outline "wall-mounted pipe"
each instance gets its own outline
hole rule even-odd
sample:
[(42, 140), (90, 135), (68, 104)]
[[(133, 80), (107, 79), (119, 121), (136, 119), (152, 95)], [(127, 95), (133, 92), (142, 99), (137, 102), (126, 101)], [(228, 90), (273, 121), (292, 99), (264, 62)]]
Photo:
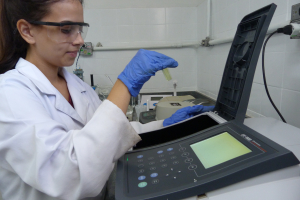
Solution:
[[(209, 45), (214, 45), (226, 43), (234, 41), (233, 40), (234, 36), (225, 38), (211, 40), (209, 41)], [(275, 31), (279, 28), (283, 27), (290, 24), (290, 21), (283, 21), (285, 22), (278, 23), (274, 25), (269, 26), (269, 28), (267, 32), (267, 34), (269, 34)]]
[(93, 50), (96, 51), (105, 51), (122, 50), (129, 50), (146, 49), (153, 49), (170, 48), (176, 48), (193, 47), (199, 47), (201, 43), (202, 42), (196, 41), (192, 42), (176, 43), (171, 44), (157, 45), (148, 45), (134, 46), (126, 46), (108, 47), (93, 47)]
[(206, 37), (211, 38), (211, 0), (207, 0), (207, 32), (206, 36), (207, 35)]

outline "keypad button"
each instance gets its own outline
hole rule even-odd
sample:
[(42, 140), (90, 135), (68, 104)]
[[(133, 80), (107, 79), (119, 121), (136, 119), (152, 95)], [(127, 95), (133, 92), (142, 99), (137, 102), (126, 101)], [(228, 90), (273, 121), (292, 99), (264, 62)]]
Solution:
[(141, 168), (145, 166), (143, 164), (139, 164), (138, 167)]
[(160, 162), (165, 162), (167, 160), (165, 159), (161, 159)]
[(139, 159), (138, 161), (139, 163), (143, 162), (143, 159)]
[(158, 176), (158, 173), (153, 173), (149, 176), (153, 178), (154, 178)]
[(178, 173), (181, 173), (181, 171), (178, 171)]
[(162, 154), (164, 152), (161, 150), (156, 152), (158, 153), (156, 154)]
[(154, 162), (149, 162), (149, 165), (154, 165), (156, 163)]
[(172, 148), (168, 148), (167, 151), (172, 151), (174, 149)]
[(170, 176), (168, 175), (170, 174), (166, 174), (166, 177)]
[(172, 177), (175, 179), (177, 179), (177, 177)]
[(138, 173), (143, 173), (144, 171), (144, 169), (140, 169), (139, 171), (138, 169)]
[(173, 152), (169, 152), (169, 155), (173, 155), (175, 153)]
[(185, 147), (181, 147), (179, 150), (179, 151), (183, 152), (187, 149)]
[(171, 159), (173, 160), (177, 158), (176, 156), (172, 156)]
[(137, 158), (139, 158), (139, 159), (144, 157), (142, 156), (144, 155), (138, 155)]
[(187, 168), (190, 170), (193, 170), (197, 168), (197, 165), (191, 165)]
[(165, 164), (161, 165), (162, 168), (166, 168), (167, 166), (167, 164)]
[(159, 182), (159, 180), (158, 179), (154, 179), (152, 182), (152, 184), (158, 184)]
[(189, 163), (193, 161), (193, 159), (191, 158), (187, 158), (185, 161), (185, 163)]
[(160, 158), (164, 157), (163, 153), (162, 155), (159, 155), (159, 159)]
[(155, 158), (153, 157), (149, 157), (148, 160), (153, 160)]
[(185, 152), (180, 155), (183, 157), (185, 157), (189, 155), (189, 153), (187, 152)]
[(175, 165), (179, 164), (179, 161), (174, 161), (173, 164)]
[(138, 187), (143, 188), (147, 186), (147, 182), (142, 182), (138, 184)]
[(145, 176), (140, 176), (139, 175), (138, 180), (143, 180), (147, 177)]
[(151, 167), (150, 170), (152, 171), (156, 169), (156, 167)]

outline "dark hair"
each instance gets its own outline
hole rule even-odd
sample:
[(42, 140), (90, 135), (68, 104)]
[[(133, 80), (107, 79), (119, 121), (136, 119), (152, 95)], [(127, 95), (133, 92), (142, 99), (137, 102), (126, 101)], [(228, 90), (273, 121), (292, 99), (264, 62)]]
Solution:
[[(23, 19), (27, 21), (38, 21), (48, 14), (50, 5), (61, 0), (0, 0), (0, 75), (14, 68), (20, 57), (25, 58), (27, 52), (28, 44), (21, 36), (18, 31), (16, 27), (18, 20)], [(82, 5), (84, 0), (79, 0)]]

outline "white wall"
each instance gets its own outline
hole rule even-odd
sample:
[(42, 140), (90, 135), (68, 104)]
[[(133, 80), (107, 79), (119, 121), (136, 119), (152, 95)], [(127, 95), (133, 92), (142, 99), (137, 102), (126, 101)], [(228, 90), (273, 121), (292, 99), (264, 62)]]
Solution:
[[(288, 36), (279, 34), (274, 36), (270, 39), (266, 48), (265, 64), (267, 81), (270, 93), (275, 103), (289, 124), (300, 127), (300, 40), (291, 40)], [(212, 0), (212, 17), (213, 15), (212, 36), (213, 39), (231, 36), (233, 36), (239, 21), (247, 14), (259, 8), (274, 2), (278, 6), (271, 24), (274, 24), (290, 20), (290, 15), (291, 5), (299, 3), (299, 0)], [(198, 81), (197, 85), (199, 91), (213, 98), (217, 97), (222, 76), (225, 64), (231, 43), (219, 45), (211, 47), (198, 49)], [(248, 114), (255, 117), (266, 116), (280, 119), (267, 98), (263, 85), (261, 63), (261, 56), (257, 66), (248, 109)], [(201, 18), (198, 15), (199, 38), (205, 38), (206, 26), (202, 26), (206, 23), (206, 18), (204, 14)], [(206, 1), (198, 7), (198, 14), (202, 12), (206, 7)]]
[[(91, 26), (86, 40), (95, 43), (100, 42), (105, 46), (153, 44), (202, 40), (206, 37), (206, 14), (207, 2), (205, 1), (197, 7), (134, 8), (112, 9), (85, 9), (85, 19)], [(299, 64), (300, 58), (300, 40), (291, 40), (285, 35), (275, 35), (270, 39), (266, 51), (266, 72), (269, 89), (275, 103), (290, 124), (300, 127), (300, 81), (300, 68)], [(197, 90), (215, 99), (218, 94), (221, 79), (231, 43), (209, 47), (174, 49), (155, 49), (158, 51), (174, 58), (179, 62), (179, 68), (171, 70), (172, 78), (178, 80), (178, 90)], [(290, 6), (299, 2), (299, 0), (212, 0), (212, 39), (233, 36), (240, 20), (247, 14), (273, 2), (278, 5), (277, 9), (271, 24), (276, 24), (290, 19)], [(79, 64), (84, 69), (85, 81), (90, 84), (89, 74), (93, 73), (95, 83), (103, 87), (111, 85), (105, 74), (107, 74), (115, 81), (120, 73), (135, 54), (136, 50), (126, 51), (96, 51), (92, 57), (80, 57)], [(267, 98), (263, 87), (260, 58), (258, 62), (248, 109), (248, 114), (255, 117), (268, 116), (279, 119), (277, 114)], [(167, 82), (161, 72), (147, 82), (141, 92), (162, 91), (172, 91), (172, 81)], [(68, 69), (73, 70), (74, 66)]]
[[(197, 40), (197, 7), (169, 7), (167, 8), (136, 8), (114, 9), (85, 9), (84, 17), (86, 22), (90, 23), (90, 28), (85, 42), (91, 42), (95, 45), (97, 42), (101, 42), (105, 47), (110, 46), (126, 46), (162, 44), (173, 42), (185, 42)], [(90, 74), (94, 74), (94, 82), (104, 87), (111, 85), (111, 84), (104, 74), (108, 74), (114, 82), (125, 67), (136, 53), (136, 50), (130, 50), (126, 51), (95, 51), (93, 57), (80, 57), (78, 63), (84, 71), (85, 82), (90, 83)], [(186, 48), (182, 49), (153, 49), (176, 59), (179, 63), (179, 67), (170, 71), (172, 78), (178, 80), (178, 91), (189, 90), (195, 91), (197, 86), (196, 74), (197, 68), (197, 48)], [(142, 92), (161, 91), (172, 91), (173, 85), (173, 81), (167, 82), (161, 71), (156, 76), (151, 78), (143, 87)], [(71, 66), (68, 71), (74, 70), (75, 66)]]

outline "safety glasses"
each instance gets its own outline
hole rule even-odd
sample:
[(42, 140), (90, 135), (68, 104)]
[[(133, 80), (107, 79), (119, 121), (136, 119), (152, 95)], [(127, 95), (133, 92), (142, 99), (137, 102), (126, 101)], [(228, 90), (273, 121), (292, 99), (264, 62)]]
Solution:
[(84, 41), (87, 34), (88, 29), (89, 25), (88, 23), (76, 22), (62, 22), (60, 23), (52, 22), (32, 21), (28, 22), (35, 25), (43, 25), (47, 26), (47, 34), (49, 38), (59, 43), (66, 43), (64, 42), (70, 43), (74, 42), (78, 36), (79, 33)]

